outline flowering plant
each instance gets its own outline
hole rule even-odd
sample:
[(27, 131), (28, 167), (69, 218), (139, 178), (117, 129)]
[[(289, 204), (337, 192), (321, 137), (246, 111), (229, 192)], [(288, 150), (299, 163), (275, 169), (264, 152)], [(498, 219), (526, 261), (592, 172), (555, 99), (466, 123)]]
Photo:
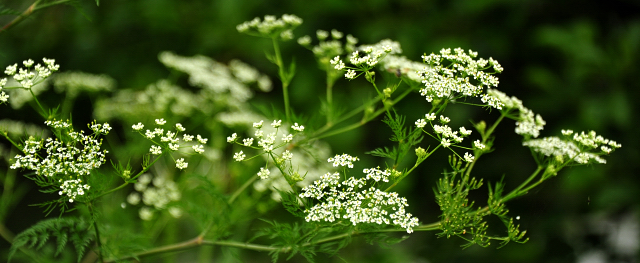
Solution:
[[(39, 260), (45, 256), (33, 252), (47, 247), (50, 235), (57, 236), (54, 258), (64, 251), (70, 239), (79, 260), (108, 262), (123, 261), (203, 246), (235, 248), (268, 252), (276, 262), (283, 253), (289, 258), (299, 254), (312, 263), (320, 251), (332, 255), (349, 244), (352, 237), (364, 236), (373, 242), (395, 243), (419, 232), (436, 231), (439, 237), (460, 237), (467, 246), (489, 246), (493, 240), (503, 246), (510, 242), (525, 243), (528, 238), (509, 212), (505, 203), (526, 194), (567, 167), (607, 162), (604, 157), (622, 146), (593, 132), (562, 131), (562, 136), (540, 137), (546, 123), (542, 117), (523, 106), (523, 102), (498, 90), (498, 74), (504, 69), (494, 58), (485, 59), (473, 50), (443, 48), (438, 53), (424, 54), (419, 62), (403, 57), (400, 43), (388, 39), (372, 44), (358, 45), (358, 38), (346, 35), (337, 30), (315, 32), (319, 42), (315, 47), (311, 36), (298, 37), (298, 43), (312, 52), (326, 77), (326, 92), (321, 121), (313, 121), (297, 113), (290, 102), (289, 89), (296, 72), (296, 63), (285, 63), (279, 43), (294, 39), (293, 30), (304, 21), (295, 14), (252, 19), (237, 26), (238, 32), (271, 40), (273, 51), (266, 58), (277, 66), (284, 102), (283, 108), (272, 113), (258, 113), (250, 104), (254, 85), (263, 93), (272, 89), (269, 78), (243, 62), (235, 60), (226, 65), (203, 56), (184, 57), (168, 52), (160, 53), (160, 61), (169, 68), (187, 76), (191, 89), (185, 89), (170, 80), (160, 80), (141, 91), (112, 90), (113, 81), (108, 78), (78, 74), (52, 74), (60, 69), (53, 59), (43, 59), (44, 66), (30, 59), (6, 67), (5, 73), (14, 80), (0, 79), (0, 103), (10, 103), (14, 96), (3, 89), (29, 93), (53, 138), (44, 132), (19, 140), (5, 128), (1, 133), (19, 152), (10, 157), (11, 169), (21, 172), (54, 198), (42, 204), (48, 214), (59, 208), (61, 217), (44, 221), (16, 236), (9, 254), (9, 259), (20, 250), (24, 255)], [(522, 146), (530, 148), (536, 167), (515, 189), (500, 182), (488, 183), (486, 205), (476, 205), (469, 194), (483, 186), (485, 180), (476, 177), (474, 169), (483, 156), (495, 150), (495, 131), (506, 119), (515, 121), (514, 132), (522, 137)], [(38, 100), (36, 87), (47, 83), (49, 78), (55, 78), (54, 85), (76, 97), (79, 92), (112, 91), (114, 96), (99, 99), (94, 110), (95, 121), (88, 124), (90, 133), (75, 128), (67, 107), (50, 109)], [(448, 166), (437, 181), (433, 192), (441, 213), (432, 223), (417, 217), (420, 207), (410, 205), (414, 200), (403, 195), (401, 186), (411, 177), (423, 176), (424, 162), (443, 150), (448, 154)], [(365, 153), (333, 154), (324, 139), (358, 129), (378, 119), (390, 128), (393, 146), (381, 147)], [(135, 241), (135, 235), (124, 236), (117, 222), (118, 214), (125, 214), (150, 236), (177, 234), (169, 222), (181, 220), (195, 222), (198, 228), (190, 240), (161, 243)], [(334, 86), (348, 81), (371, 86), (374, 97), (365, 97), (363, 104), (344, 113), (334, 99)], [(482, 108), (499, 115), (495, 121), (473, 121), (471, 128), (463, 126), (445, 110), (457, 106)], [(285, 208), (297, 221), (293, 223), (263, 220), (267, 225), (252, 236), (238, 236), (234, 234), (276, 209), (276, 204)], [(399, 107), (409, 96), (424, 97), (424, 103), (415, 107), (421, 117), (409, 120)], [(488, 221), (493, 217), (503, 224), (502, 236), (490, 230)], [(111, 139), (113, 127), (107, 121), (117, 122), (122, 134), (123, 140)], [(119, 212), (113, 212), (113, 203), (119, 203)], [(407, 236), (394, 239), (395, 231)], [(103, 167), (108, 159), (114, 169)], [(381, 77), (388, 83), (383, 89)], [(272, 198), (261, 198), (268, 192)]]

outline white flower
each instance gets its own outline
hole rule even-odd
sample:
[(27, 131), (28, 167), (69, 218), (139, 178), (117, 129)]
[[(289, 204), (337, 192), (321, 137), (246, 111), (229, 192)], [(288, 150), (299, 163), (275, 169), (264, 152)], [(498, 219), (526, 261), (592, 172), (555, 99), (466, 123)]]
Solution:
[(239, 161), (237, 162), (244, 160), (244, 158), (247, 156), (242, 152), (244, 151), (239, 151), (241, 152), (235, 153), (233, 159), (234, 157), (235, 161)]
[(444, 124), (449, 123), (450, 121), (450, 119), (449, 118), (442, 115), (440, 115), (440, 122)]
[(176, 124), (176, 131), (177, 129), (180, 133), (181, 132), (185, 131), (185, 128), (181, 125), (183, 124), (177, 123)]
[(158, 155), (162, 154), (162, 152), (161, 147), (156, 145), (152, 145), (150, 149), (151, 154)]
[(263, 124), (264, 121), (262, 120), (259, 122), (253, 123), (253, 127), (258, 129), (262, 128)]
[(254, 141), (254, 138), (246, 138), (244, 139), (243, 140), (243, 145), (248, 147), (252, 145)]
[(182, 170), (183, 169), (187, 168), (188, 164), (189, 163), (184, 162), (184, 158), (179, 158), (181, 159), (176, 160), (176, 166), (177, 168)]
[(573, 130), (563, 130), (565, 129), (561, 130), (561, 133), (566, 136), (568, 136), (572, 134), (573, 134)]
[(237, 138), (237, 134), (235, 133), (234, 132), (231, 136), (227, 137), (227, 142), (230, 143), (235, 142)]
[(293, 155), (289, 150), (285, 150), (285, 152), (283, 152), (282, 157), (283, 159), (287, 160), (291, 160), (293, 156)]
[(192, 147), (195, 152), (199, 154), (200, 154), (204, 153), (204, 146), (202, 145), (193, 145)]
[(425, 114), (425, 118), (430, 121), (432, 121), (436, 119), (436, 117), (435, 113), (428, 113), (430, 114)]
[(193, 135), (185, 134), (183, 136), (183, 141), (188, 142), (192, 141), (194, 137)]
[(202, 144), (206, 144), (208, 140), (209, 139), (203, 138), (199, 135), (196, 136), (196, 137), (198, 141)]
[(162, 118), (160, 119), (155, 119), (156, 124), (161, 125), (163, 125), (167, 122)]
[(468, 130), (464, 127), (460, 127), (459, 132), (460, 130), (460, 134), (464, 135), (462, 136), (467, 136), (471, 134), (472, 132), (472, 130)]
[(482, 144), (480, 140), (476, 140), (475, 142), (474, 140), (474, 147), (481, 150), (485, 148), (486, 146), (483, 144)]
[(301, 132), (303, 131), (305, 127), (304, 126), (297, 124), (299, 123), (294, 123), (294, 125), (290, 127), (294, 130)]
[(349, 68), (345, 74), (345, 78), (350, 79), (355, 79), (356, 75), (356, 72), (354, 70), (350, 69)]
[(140, 195), (138, 193), (134, 192), (127, 196), (127, 202), (132, 205), (136, 205), (139, 204), (140, 200)]
[(154, 215), (154, 211), (151, 208), (147, 207), (142, 207), (139, 211), (139, 215), (142, 220), (148, 221), (152, 219)]
[(139, 123), (132, 126), (133, 129), (137, 131), (139, 131), (143, 129), (144, 127), (144, 126), (140, 121)]
[(476, 157), (468, 152), (465, 152), (464, 158), (466, 162), (473, 162), (475, 158)]
[(271, 124), (272, 127), (275, 128), (279, 128), (281, 126), (282, 120), (274, 120)]
[(282, 137), (282, 141), (286, 143), (288, 143), (292, 141), (293, 137), (293, 135), (291, 134), (283, 134)]
[(168, 146), (171, 150), (175, 151), (179, 150), (179, 144), (177, 144), (169, 143)]
[(442, 146), (446, 148), (450, 146), (451, 144), (449, 140), (445, 138), (444, 137), (441, 141)]
[(311, 37), (307, 35), (302, 37), (301, 37), (297, 40), (298, 44), (303, 45), (301, 46), (306, 46), (310, 44), (311, 42)]
[(348, 166), (349, 168), (353, 168), (353, 162), (357, 161), (360, 159), (358, 157), (354, 157), (347, 154), (343, 154), (341, 155), (337, 155), (334, 157), (328, 158), (328, 162), (333, 164), (334, 167), (343, 166)]
[(266, 169), (263, 167), (261, 167), (259, 172), (257, 174), (260, 178), (264, 180), (264, 179), (268, 179), (269, 178), (270, 170)]

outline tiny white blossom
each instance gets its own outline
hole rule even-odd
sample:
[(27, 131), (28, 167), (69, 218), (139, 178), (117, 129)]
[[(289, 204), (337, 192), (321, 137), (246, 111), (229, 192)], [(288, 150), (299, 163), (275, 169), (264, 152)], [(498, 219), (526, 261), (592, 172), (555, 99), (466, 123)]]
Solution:
[(150, 149), (150, 152), (155, 155), (159, 155), (163, 153), (162, 152), (161, 147), (156, 145), (152, 145)]
[(202, 145), (193, 145), (192, 147), (195, 152), (199, 154), (200, 154), (204, 153), (204, 146)]
[(426, 126), (427, 123), (426, 123), (425, 119), (418, 119), (415, 123), (415, 124), (418, 128), (422, 128)]
[(244, 158), (247, 156), (242, 152), (244, 151), (239, 151), (241, 152), (235, 153), (233, 159), (234, 157), (235, 161), (239, 161), (237, 162), (244, 160)]
[(184, 158), (179, 158), (181, 159), (176, 160), (176, 168), (181, 169), (181, 170), (187, 168), (188, 164), (189, 163), (184, 162)]
[(185, 128), (181, 125), (183, 124), (177, 123), (176, 124), (176, 130), (177, 130), (181, 132), (185, 131)]
[(472, 132), (472, 130), (468, 130), (464, 127), (460, 127), (459, 132), (460, 130), (460, 134), (464, 135), (462, 136), (467, 136), (471, 134)]
[(185, 134), (183, 136), (183, 141), (188, 142), (192, 141), (194, 137), (193, 135)]
[(430, 121), (432, 121), (436, 119), (436, 117), (435, 113), (428, 113), (430, 114), (425, 114), (425, 118)]
[(150, 131), (151, 130), (146, 130), (145, 137), (149, 139), (153, 139), (155, 137), (155, 133)]
[(279, 128), (281, 126), (282, 120), (274, 120), (271, 124), (272, 127), (275, 128)]
[(341, 155), (337, 155), (334, 157), (328, 158), (328, 162), (333, 164), (334, 167), (343, 166), (348, 166), (349, 168), (353, 168), (353, 162), (357, 161), (360, 159), (358, 157), (354, 157), (347, 154), (343, 154)]
[(162, 118), (160, 119), (155, 119), (156, 124), (161, 125), (163, 125), (167, 122)]
[(171, 150), (175, 151), (179, 150), (179, 144), (177, 144), (169, 143), (168, 145)]
[(253, 123), (253, 127), (258, 129), (262, 128), (263, 124), (264, 121), (262, 120), (259, 122)]
[(283, 134), (282, 139), (283, 142), (288, 143), (292, 141), (293, 137), (293, 135), (291, 134)]
[(449, 139), (443, 138), (441, 141), (442, 146), (446, 148), (448, 148), (451, 144)]
[(144, 127), (144, 125), (140, 122), (137, 124), (135, 124), (131, 127), (135, 130), (138, 131), (143, 129)]
[(356, 72), (354, 70), (350, 69), (349, 68), (345, 74), (345, 78), (350, 79), (355, 79), (356, 75)]
[(228, 143), (235, 142), (237, 138), (237, 134), (235, 133), (234, 132), (231, 136), (227, 137), (227, 141)]
[(475, 158), (476, 157), (468, 152), (466, 152), (464, 156), (465, 161), (468, 162), (473, 162)]
[(268, 169), (263, 168), (265, 167), (261, 167), (259, 172), (256, 174), (262, 179), (267, 179), (269, 178), (270, 170)]
[(294, 123), (294, 125), (290, 127), (294, 130), (301, 132), (304, 130), (304, 126), (297, 124), (299, 123)]
[(573, 130), (563, 130), (565, 129), (561, 130), (561, 133), (566, 136), (573, 134)]
[(440, 115), (440, 122), (444, 124), (449, 123), (450, 121), (450, 119), (449, 118), (442, 115)]
[(252, 145), (254, 141), (254, 138), (246, 138), (244, 139), (243, 140), (243, 145), (248, 147)]
[(199, 135), (196, 136), (196, 137), (198, 141), (202, 144), (206, 144), (208, 140), (209, 139), (203, 138)]
[(483, 144), (482, 144), (480, 140), (476, 140), (475, 142), (474, 140), (474, 147), (478, 149), (482, 149), (481, 150), (485, 148), (486, 146)]
[(282, 157), (283, 159), (287, 160), (291, 160), (293, 158), (293, 154), (288, 150), (285, 150), (285, 152), (283, 152)]

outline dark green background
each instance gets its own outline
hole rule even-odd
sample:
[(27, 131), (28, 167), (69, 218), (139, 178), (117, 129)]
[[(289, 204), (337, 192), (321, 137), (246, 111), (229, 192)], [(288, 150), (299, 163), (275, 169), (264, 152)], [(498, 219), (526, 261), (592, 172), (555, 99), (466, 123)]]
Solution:
[[(264, 52), (271, 49), (269, 42), (237, 33), (235, 26), (257, 16), (295, 14), (305, 21), (294, 33), (298, 37), (308, 34), (314, 36), (316, 29), (330, 30), (334, 28), (359, 38), (361, 43), (374, 43), (387, 37), (400, 42), (407, 57), (419, 62), (421, 54), (435, 52), (446, 46), (477, 50), (482, 58), (494, 57), (505, 69), (501, 75), (499, 89), (522, 100), (526, 106), (545, 117), (547, 125), (541, 136), (558, 136), (560, 129), (593, 130), (624, 145), (608, 159), (608, 164), (573, 168), (568, 169), (530, 194), (509, 204), (512, 214), (521, 216), (520, 222), (531, 240), (525, 244), (511, 244), (502, 249), (474, 247), (461, 251), (459, 239), (437, 239), (434, 232), (415, 233), (406, 241), (387, 249), (371, 246), (358, 239), (340, 255), (350, 262), (574, 262), (592, 248), (600, 248), (613, 254), (610, 262), (638, 262), (638, 253), (629, 257), (616, 256), (590, 223), (595, 218), (617, 221), (626, 215), (635, 214), (636, 225), (639, 217), (638, 137), (637, 106), (640, 66), (640, 3), (636, 1), (545, 1), (523, 0), (433, 1), (402, 0), (398, 1), (266, 1), (232, 0), (221, 1), (129, 0), (102, 1), (98, 8), (92, 0), (81, 3), (88, 20), (71, 6), (57, 6), (43, 10), (0, 36), (0, 65), (5, 66), (29, 58), (54, 57), (63, 71), (74, 70), (110, 75), (117, 80), (119, 88), (141, 89), (158, 79), (167, 77), (169, 72), (157, 59), (158, 52), (167, 50), (186, 56), (202, 54), (223, 62), (237, 58), (254, 66), (273, 77), (275, 88), (272, 93), (256, 99), (256, 103), (274, 99), (280, 105), (281, 96), (274, 66), (265, 59)], [(507, 122), (500, 131), (497, 149), (482, 162), (476, 173), (490, 181), (498, 181), (504, 174), (507, 187), (518, 185), (534, 168), (534, 163), (513, 131), (513, 124)], [(324, 91), (323, 77), (311, 53), (291, 41), (283, 45), (285, 60), (295, 56), (299, 71), (290, 87), (295, 112), (311, 114), (316, 111)], [(438, 213), (432, 191), (444, 161), (444, 156), (432, 162), (438, 168), (421, 171), (425, 175), (399, 191), (407, 195), (414, 213), (424, 222), (436, 221)], [(389, 131), (376, 123), (363, 130), (328, 139), (336, 153), (346, 152), (356, 155), (385, 143)], [(6, 223), (13, 232), (19, 232), (43, 216), (35, 210), (16, 210)], [(426, 110), (426, 103), (420, 98), (406, 100), (400, 107), (411, 122)], [(458, 124), (468, 126), (465, 118), (490, 120), (495, 117), (455, 108), (448, 112), (453, 119), (459, 114), (465, 114)], [(339, 100), (351, 92), (349, 88), (364, 84), (364, 79), (354, 83), (339, 81), (335, 91)], [(75, 119), (88, 119), (88, 103), (76, 105)], [(15, 112), (3, 105), (0, 114), (3, 118), (20, 119), (23, 111)], [(2, 1), (5, 5), (21, 11), (30, 3), (24, 1)], [(268, 260), (267, 254), (255, 254), (257, 260)], [(4, 25), (11, 17), (1, 17), (0, 22)], [(320, 259), (340, 262), (337, 257)], [(305, 260), (297, 256), (294, 261)]]

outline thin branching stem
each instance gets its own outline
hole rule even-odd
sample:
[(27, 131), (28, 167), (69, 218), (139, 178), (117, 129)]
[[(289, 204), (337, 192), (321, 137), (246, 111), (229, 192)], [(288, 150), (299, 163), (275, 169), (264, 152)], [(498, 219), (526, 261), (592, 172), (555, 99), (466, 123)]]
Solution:
[(272, 42), (274, 47), (275, 57), (275, 62), (278, 67), (279, 71), (279, 76), (282, 82), (283, 88), (283, 94), (285, 106), (285, 110), (286, 118), (287, 122), (291, 123), (291, 110), (290, 106), (289, 101), (288, 87), (291, 79), (291, 72), (287, 72), (287, 70), (284, 66), (282, 59), (280, 50), (277, 37), (272, 37)]

